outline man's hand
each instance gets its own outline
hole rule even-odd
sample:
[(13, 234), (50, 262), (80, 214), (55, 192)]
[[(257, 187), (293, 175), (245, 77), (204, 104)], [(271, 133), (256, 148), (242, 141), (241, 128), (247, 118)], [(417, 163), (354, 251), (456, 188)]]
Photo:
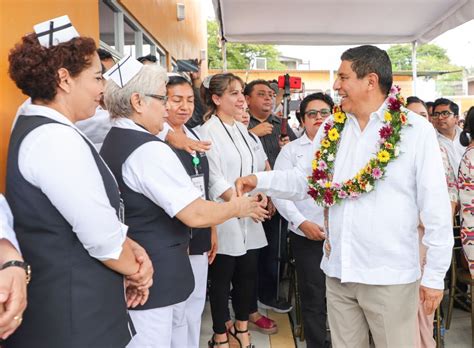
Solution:
[(0, 338), (5, 339), (13, 333), (20, 325), (22, 320), (22, 316), (27, 304), (27, 288), (25, 271), (18, 267), (9, 267), (0, 271), (0, 308), (3, 310), (0, 310)]
[(268, 210), (270, 217), (274, 216), (277, 210), (272, 201), (270, 197), (268, 197), (268, 201), (266, 209)]
[(278, 142), (280, 147), (281, 148), (290, 142), (290, 140), (289, 136), (284, 136), (286, 137), (279, 138)]
[(326, 237), (326, 235), (322, 227), (314, 223), (307, 220), (305, 220), (298, 228), (303, 232), (308, 239), (318, 241), (324, 240)]
[(259, 137), (260, 137), (271, 134), (273, 129), (273, 125), (271, 123), (267, 122), (261, 122), (261, 123), (249, 130), (251, 131), (251, 132)]
[(420, 300), (423, 305), (424, 309), (426, 315), (431, 315), (436, 309), (439, 305), (443, 297), (443, 290), (429, 288), (422, 285), (420, 285)]
[(192, 139), (188, 137), (184, 134), (171, 131), (169, 131), (166, 137), (166, 141), (175, 148), (187, 151), (188, 153), (193, 154), (196, 152), (204, 152), (209, 150), (211, 146), (211, 141), (197, 141)]
[(208, 253), (208, 261), (209, 265), (212, 264), (216, 256), (218, 247), (217, 233), (216, 226), (212, 226), (211, 229), (211, 248)]
[(152, 263), (149, 257), (144, 248), (139, 245), (139, 244), (128, 238), (131, 247), (136, 259), (140, 266), (138, 272), (130, 276), (126, 277), (128, 284), (135, 287), (139, 290), (143, 290), (147, 289), (151, 287), (153, 283), (153, 275), (154, 271)]
[(248, 176), (238, 178), (235, 182), (236, 192), (239, 197), (246, 193), (247, 193), (255, 189), (257, 185), (258, 178), (253, 174)]

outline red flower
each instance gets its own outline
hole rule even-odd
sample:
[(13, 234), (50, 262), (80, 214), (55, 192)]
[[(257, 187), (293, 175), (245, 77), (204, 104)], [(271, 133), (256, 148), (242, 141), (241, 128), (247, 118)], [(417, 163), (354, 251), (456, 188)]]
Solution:
[(388, 108), (393, 111), (398, 111), (400, 108), (402, 104), (401, 103), (399, 100), (393, 97), (390, 97), (388, 100)]
[(331, 190), (327, 189), (324, 194), (324, 202), (328, 205), (333, 205), (334, 201), (333, 194)]
[(393, 128), (390, 126), (389, 125), (382, 127), (379, 131), (379, 133), (381, 138), (386, 139), (391, 136), (393, 132)]
[(321, 170), (317, 169), (316, 168), (313, 172), (312, 178), (315, 182), (321, 179), (327, 179), (327, 176), (325, 172)]
[(405, 113), (401, 113), (400, 116), (400, 120), (403, 125), (405, 125), (407, 121), (407, 117)]
[(330, 130), (333, 125), (329, 122), (327, 122), (326, 124), (325, 122), (324, 129), (326, 136), (329, 130)]
[(316, 190), (312, 188), (311, 187), (307, 193), (315, 200), (317, 200), (319, 197), (319, 192)]

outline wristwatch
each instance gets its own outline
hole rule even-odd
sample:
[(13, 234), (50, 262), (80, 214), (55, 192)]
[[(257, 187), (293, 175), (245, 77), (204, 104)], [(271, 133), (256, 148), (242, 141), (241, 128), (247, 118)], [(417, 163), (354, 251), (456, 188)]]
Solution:
[(26, 274), (26, 282), (28, 285), (31, 280), (31, 274), (32, 274), (31, 270), (31, 266), (27, 263), (23, 261), (15, 260), (11, 260), (13, 261), (9, 261), (3, 264), (0, 269), (1, 270), (5, 269), (9, 267), (19, 267), (25, 270)]

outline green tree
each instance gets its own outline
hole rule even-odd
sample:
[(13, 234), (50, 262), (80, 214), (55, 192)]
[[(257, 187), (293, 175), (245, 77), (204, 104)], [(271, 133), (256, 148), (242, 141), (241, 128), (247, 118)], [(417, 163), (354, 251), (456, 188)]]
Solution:
[[(459, 71), (457, 72), (449, 73), (436, 77), (437, 82), (436, 87), (437, 91), (442, 95), (454, 95), (456, 90), (455, 85), (462, 81), (463, 72), (462, 74), (463, 67), (457, 66), (451, 63), (445, 49), (435, 44), (425, 44), (417, 47), (417, 71)], [(390, 47), (387, 52), (392, 62), (392, 69), (395, 71), (412, 70), (412, 50), (411, 45), (407, 44), (403, 45), (398, 44)]]
[[(267, 69), (272, 70), (279, 70), (287, 68), (278, 61), (279, 53), (275, 46), (271, 45), (243, 44), (239, 43), (226, 43), (227, 67), (229, 69), (248, 69), (252, 60), (256, 57), (262, 57), (267, 58)], [(208, 59), (209, 69), (222, 69), (223, 65), (222, 56), (222, 51), (219, 40), (220, 40), (218, 23), (213, 20), (208, 20), (207, 24), (208, 46)]]

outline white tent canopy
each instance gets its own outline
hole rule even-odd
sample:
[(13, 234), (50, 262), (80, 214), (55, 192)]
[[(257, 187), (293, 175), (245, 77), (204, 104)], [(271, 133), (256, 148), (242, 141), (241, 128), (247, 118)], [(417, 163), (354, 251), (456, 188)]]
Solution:
[(284, 45), (341, 45), (428, 42), (445, 32), (474, 18), (474, 0), (213, 0), (216, 17), (220, 25), (222, 38), (229, 42), (266, 43)]

